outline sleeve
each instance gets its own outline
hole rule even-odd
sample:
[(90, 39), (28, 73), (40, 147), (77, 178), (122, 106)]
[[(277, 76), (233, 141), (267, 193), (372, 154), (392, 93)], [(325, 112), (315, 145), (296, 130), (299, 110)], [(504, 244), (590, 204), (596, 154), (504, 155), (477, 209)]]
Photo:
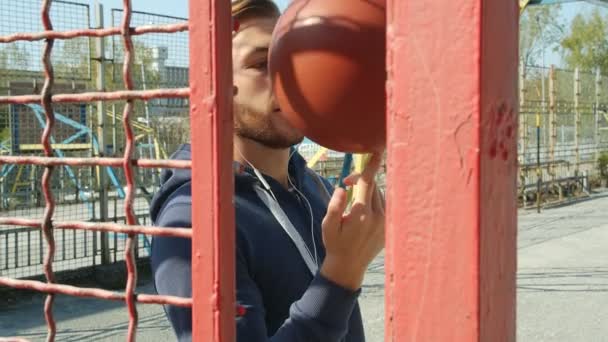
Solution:
[[(236, 318), (237, 342), (313, 342), (317, 341), (330, 342), (338, 342), (346, 335), (351, 314), (361, 291), (348, 291), (317, 274), (300, 300), (296, 301), (290, 308), (290, 316), (274, 334), (269, 338), (265, 320), (265, 309), (261, 293), (249, 271), (247, 255), (248, 246), (241, 235), (237, 233), (236, 278), (236, 294), (237, 304), (242, 308), (243, 314)], [(153, 239), (151, 260), (156, 289), (159, 294), (187, 297), (192, 296), (191, 279), (191, 244), (190, 239), (159, 237)], [(178, 341), (183, 342), (192, 341), (192, 309), (169, 306), (165, 306), (165, 312), (176, 334)], [(191, 208), (176, 204), (163, 210), (157, 221), (157, 226), (188, 227)]]
[[(155, 236), (152, 241), (151, 256), (151, 266), (154, 278), (154, 284), (158, 294), (185, 297), (191, 297), (192, 293), (191, 282), (191, 240), (184, 238), (161, 237)], [(179, 342), (191, 342), (192, 324), (192, 309), (165, 305), (164, 310), (171, 324)], [(190, 227), (190, 206), (183, 204), (176, 204), (165, 209), (157, 219), (156, 225), (168, 227)]]
[(331, 195), (329, 196), (333, 195), (333, 193), (335, 189), (334, 185), (326, 178), (319, 175), (324, 185), (328, 191), (328, 193)]
[(265, 320), (266, 313), (261, 293), (249, 271), (245, 248), (237, 248), (236, 266), (237, 298), (237, 304), (244, 309), (244, 315), (237, 318), (237, 341), (258, 342), (340, 342), (348, 332), (348, 323), (361, 291), (350, 291), (333, 283), (321, 275), (317, 274), (301, 298), (291, 305), (289, 316), (273, 335), (269, 338)]

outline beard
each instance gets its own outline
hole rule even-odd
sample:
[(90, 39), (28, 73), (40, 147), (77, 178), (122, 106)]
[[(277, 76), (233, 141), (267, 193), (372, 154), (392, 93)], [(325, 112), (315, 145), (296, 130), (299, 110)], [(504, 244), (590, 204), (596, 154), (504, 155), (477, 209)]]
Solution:
[(273, 121), (273, 116), (256, 112), (236, 103), (234, 105), (235, 116), (234, 114), (235, 125), (234, 129), (237, 136), (254, 141), (269, 148), (276, 149), (286, 149), (303, 141), (304, 137), (296, 129), (290, 128), (280, 129), (277, 124)]

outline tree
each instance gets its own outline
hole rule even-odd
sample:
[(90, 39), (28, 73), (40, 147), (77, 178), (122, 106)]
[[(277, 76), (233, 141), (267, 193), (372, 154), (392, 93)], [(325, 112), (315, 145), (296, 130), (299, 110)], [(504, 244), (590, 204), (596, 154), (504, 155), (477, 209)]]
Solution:
[(30, 67), (30, 55), (27, 49), (24, 45), (16, 43), (12, 43), (0, 48), (0, 70), (27, 71)]
[(71, 79), (85, 79), (89, 77), (91, 60), (90, 62), (89, 56), (92, 52), (92, 45), (88, 38), (77, 38), (63, 41), (56, 41), (52, 58), (56, 77)]
[[(143, 89), (142, 63), (144, 65), (146, 86), (149, 90), (160, 86), (160, 72), (153, 67), (154, 60), (153, 53), (154, 48), (150, 46), (140, 39), (133, 39), (134, 57), (132, 67), (132, 76), (134, 84), (137, 89)], [(115, 41), (106, 42), (106, 46), (110, 51), (114, 45), (111, 44), (116, 44), (117, 49), (113, 51), (114, 59), (113, 64), (107, 64), (106, 70), (111, 69), (110, 79), (105, 80), (111, 84), (112, 89), (122, 89), (124, 86), (122, 76), (122, 71), (124, 59), (124, 48), (121, 39), (114, 37)]]
[(558, 46), (564, 34), (564, 28), (559, 15), (561, 8), (559, 5), (548, 5), (546, 6), (535, 6), (529, 7), (525, 10), (520, 19), (520, 40), (519, 44), (520, 52), (520, 64), (525, 67), (532, 64), (536, 64), (545, 50), (552, 47), (554, 48)]
[(592, 71), (598, 67), (602, 70), (608, 71), (608, 17), (604, 17), (600, 14), (599, 9), (595, 9), (591, 14), (586, 16), (581, 14), (578, 15), (572, 20), (570, 34), (562, 40), (561, 45), (563, 47), (562, 54), (567, 65), (571, 68), (579, 67), (583, 70)]

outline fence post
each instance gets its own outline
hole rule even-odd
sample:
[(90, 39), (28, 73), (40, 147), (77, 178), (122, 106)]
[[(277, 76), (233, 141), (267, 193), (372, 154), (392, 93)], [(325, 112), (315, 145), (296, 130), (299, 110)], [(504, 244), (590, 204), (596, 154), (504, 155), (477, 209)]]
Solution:
[(388, 120), (386, 288), (386, 341), (484, 341), (515, 342), (515, 282), (516, 262), (517, 194), (518, 60), (518, 4), (514, 1), (459, 0), (453, 1), (415, 1), (389, 0), (387, 15), (387, 96)]
[(549, 80), (549, 130), (550, 134), (549, 147), (549, 166), (548, 170), (551, 177), (552, 182), (554, 182), (556, 177), (555, 168), (555, 148), (557, 135), (556, 116), (556, 98), (555, 79), (555, 66), (551, 65), (550, 69)]
[[(147, 134), (147, 139), (149, 155), (149, 159), (160, 159), (160, 156), (154, 156), (154, 150), (152, 144), (153, 143), (152, 139), (152, 135), (149, 131)], [(146, 125), (149, 130), (151, 129), (150, 115), (149, 108), (149, 102), (144, 100), (144, 110), (146, 122)], [(145, 67), (143, 61), (140, 65), (141, 72), (142, 78), (142, 85), (144, 90), (148, 89), (147, 88)]]
[(580, 109), (579, 104), (581, 91), (580, 84), (580, 70), (577, 66), (574, 73), (574, 100), (575, 122), (575, 176), (578, 176), (579, 172), (580, 156), (579, 146), (580, 142)]
[(600, 118), (599, 115), (599, 111), (601, 92), (602, 78), (601, 74), (601, 70), (599, 67), (596, 69), (595, 90), (595, 104), (594, 109), (595, 131), (594, 141), (595, 147), (595, 155), (594, 164), (599, 160), (600, 152), (600, 137), (599, 122)]
[[(527, 114), (524, 109), (524, 113), (520, 112), (519, 119), (519, 140), (518, 157), (520, 165), (527, 163), (526, 160), (528, 137), (528, 125), (527, 121), (528, 119)], [(524, 63), (520, 63), (519, 72), (519, 102), (520, 110), (525, 107), (526, 95), (527, 91), (526, 84), (526, 66)], [(523, 208), (527, 208), (527, 204), (525, 192), (525, 187), (527, 178), (527, 171), (520, 167), (519, 170), (519, 174), (522, 203)]]
[(117, 114), (116, 105), (114, 102), (112, 105), (112, 148), (113, 156), (117, 156), (117, 146), (118, 148), (117, 141), (117, 128), (116, 123), (117, 125), (116, 118)]
[[(99, 220), (102, 222), (108, 222), (108, 190), (107, 186), (108, 182), (107, 175), (103, 167), (96, 166), (99, 177)], [(96, 39), (96, 55), (95, 59), (97, 63), (96, 87), (98, 91), (105, 91), (105, 50), (104, 37), (100, 37)], [(105, 120), (105, 105), (103, 101), (97, 101), (97, 138), (99, 146), (99, 157), (106, 157)], [(100, 232), (100, 242), (101, 264), (105, 265), (110, 263), (110, 257), (108, 233)], [(104, 28), (103, 5), (96, 1), (95, 8), (96, 28)]]
[[(524, 163), (527, 150), (527, 138), (528, 140), (527, 131), (527, 121), (526, 114), (523, 114), (519, 124), (520, 148), (519, 152), (523, 157)], [(526, 84), (526, 67), (523, 63), (520, 65), (519, 82), (519, 102), (520, 108), (523, 108), (525, 104), (527, 91)]]
[(537, 212), (540, 213), (541, 211), (542, 198), (542, 194), (541, 190), (543, 173), (541, 167), (541, 128), (542, 120), (540, 109), (536, 114), (536, 172), (537, 194), (536, 200)]

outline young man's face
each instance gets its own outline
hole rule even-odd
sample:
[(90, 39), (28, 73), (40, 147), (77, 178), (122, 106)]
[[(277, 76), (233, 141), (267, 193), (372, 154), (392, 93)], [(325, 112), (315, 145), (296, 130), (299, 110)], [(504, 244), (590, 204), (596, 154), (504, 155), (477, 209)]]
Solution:
[(273, 94), (268, 69), (268, 51), (272, 34), (278, 18), (270, 18), (256, 17), (240, 21), (239, 31), (233, 37), (233, 72), (234, 84), (238, 88), (238, 92), (234, 99), (235, 132), (238, 136), (252, 140), (269, 147), (279, 149), (287, 148), (302, 141), (304, 136), (284, 120), (280, 114), (280, 110)]

